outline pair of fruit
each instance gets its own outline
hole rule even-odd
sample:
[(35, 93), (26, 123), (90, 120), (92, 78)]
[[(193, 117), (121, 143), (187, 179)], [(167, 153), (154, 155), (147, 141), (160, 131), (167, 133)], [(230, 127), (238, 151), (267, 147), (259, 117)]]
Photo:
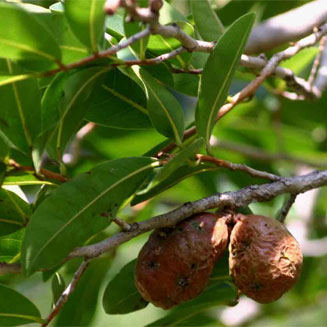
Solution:
[(202, 213), (193, 216), (180, 223), (174, 228), (157, 230), (152, 233), (149, 239), (140, 252), (135, 270), (135, 283), (138, 290), (145, 299), (157, 306), (167, 309), (194, 298), (203, 291), (208, 282), (214, 266), (223, 254), (229, 244), (229, 263), (230, 275), (240, 292), (261, 303), (268, 303), (278, 299), (295, 284), (300, 274), (302, 266), (302, 254), (298, 243), (281, 223), (273, 219), (258, 215), (227, 214), (217, 215), (209, 213)]

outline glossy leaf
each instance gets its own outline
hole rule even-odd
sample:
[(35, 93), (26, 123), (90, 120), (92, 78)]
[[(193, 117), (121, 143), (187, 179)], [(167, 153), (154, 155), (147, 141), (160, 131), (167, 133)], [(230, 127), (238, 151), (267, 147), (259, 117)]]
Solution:
[(124, 266), (121, 270), (108, 284), (106, 288), (105, 292), (103, 296), (103, 305), (104, 309), (107, 314), (125, 314), (136, 311), (142, 309), (148, 305), (148, 302), (143, 299), (141, 295), (138, 291), (135, 286), (134, 279), (134, 270), (136, 262), (136, 259)]
[(0, 236), (7, 235), (13, 233), (22, 228), (26, 225), (31, 212), (29, 204), (27, 203), (14, 193), (8, 190), (4, 189), (0, 189)]
[(14, 233), (4, 236), (0, 237), (0, 262), (11, 262), (20, 255), (21, 246), (24, 234), (24, 230), (22, 229)]
[[(41, 99), (39, 87), (36, 79), (30, 79), (21, 81), (0, 87), (0, 101), (1, 105), (0, 110), (0, 130), (4, 133), (11, 143), (26, 154), (29, 154), (33, 146), (35, 140), (40, 130), (40, 125), (41, 107), (40, 105)], [(19, 67), (10, 60), (6, 60), (6, 69), (10, 75), (14, 74), (19, 71)]]
[(59, 327), (64, 326), (91, 326), (92, 320), (94, 318), (98, 304), (99, 292), (100, 288), (105, 277), (112, 262), (111, 258), (105, 257), (92, 261), (80, 280), (75, 291), (72, 294), (67, 302), (62, 309), (54, 325)]
[(183, 113), (180, 105), (174, 96), (164, 87), (160, 84), (145, 70), (141, 68), (140, 71), (140, 75), (146, 89), (147, 95), (147, 108), (150, 114), (150, 117), (154, 126), (158, 131), (160, 133), (169, 138), (174, 139), (177, 144), (181, 146), (182, 142), (184, 129), (184, 122)]
[(224, 33), (224, 27), (218, 17), (214, 11), (211, 7), (209, 0), (191, 0), (190, 3), (191, 3), (192, 15), (199, 33), (204, 41), (214, 41), (218, 40), (220, 36)]
[(99, 50), (98, 45), (101, 39), (104, 32), (104, 28), (105, 14), (103, 8), (105, 0), (66, 0), (64, 4), (65, 8), (65, 14), (72, 30), (78, 39), (93, 52), (97, 52)]
[[(42, 102), (43, 106), (42, 111), (42, 120), (43, 130), (46, 130), (51, 123), (48, 123), (54, 121), (58, 123), (52, 135), (47, 147), (50, 156), (60, 160), (67, 144), (72, 136), (75, 132), (87, 112), (88, 106), (85, 104), (89, 97), (91, 89), (96, 80), (108, 70), (108, 68), (93, 67), (88, 69), (80, 70), (73, 74), (67, 73), (69, 75), (59, 77), (53, 81), (53, 84), (49, 86), (49, 90), (45, 94)], [(45, 99), (49, 96), (51, 100)], [(44, 106), (48, 109), (47, 111)]]
[(0, 325), (5, 327), (10, 326), (19, 326), (24, 324), (35, 323), (41, 323), (45, 322), (40, 318), (40, 313), (36, 306), (28, 299), (26, 297), (12, 289), (4, 285), (0, 284)]
[(198, 134), (204, 137), (206, 143), (208, 146), (211, 134), (215, 121), (217, 113), (219, 109), (226, 99), (233, 76), (239, 62), (240, 57), (245, 47), (255, 16), (252, 12), (243, 16), (233, 23), (219, 40), (209, 57), (203, 71), (196, 114), (196, 125)]
[(167, 178), (153, 187), (137, 194), (133, 200), (131, 205), (135, 205), (151, 198), (171, 188), (175, 185), (184, 180), (194, 175), (205, 172), (210, 171), (214, 171), (218, 169), (216, 166), (212, 166), (203, 164), (193, 167), (186, 165), (181, 167), (176, 170)]
[(56, 272), (53, 276), (51, 282), (52, 295), (53, 301), (54, 306), (64, 291), (66, 287), (65, 281), (62, 275), (61, 274)]
[(131, 196), (142, 183), (151, 169), (157, 164), (153, 159), (144, 157), (133, 157), (113, 160), (99, 165), (90, 171), (80, 175), (60, 186), (47, 198), (43, 201), (33, 214), (27, 227), (22, 250), (23, 267), (27, 274), (41, 268), (48, 268), (59, 263), (75, 247), (81, 245), (91, 236), (108, 226), (122, 202)]
[(182, 166), (184, 166), (189, 160), (194, 161), (194, 155), (201, 149), (204, 144), (203, 138), (200, 138), (189, 144), (182, 149), (177, 153), (175, 154), (173, 158), (169, 160), (167, 164), (162, 167), (155, 178), (154, 185), (164, 180), (170, 176), (173, 172)]
[(104, 80), (95, 87), (93, 89), (90, 98), (93, 99), (89, 107), (90, 108), (85, 118), (98, 124), (114, 128), (129, 129), (142, 129), (152, 127), (148, 112), (146, 108), (146, 97), (142, 89), (130, 78), (116, 69), (107, 73)]
[(59, 47), (56, 41), (47, 27), (38, 20), (34, 18), (32, 14), (25, 10), (20, 6), (12, 3), (4, 2), (0, 2), (0, 14), (1, 18), (0, 23), (0, 57), (12, 59), (32, 59), (36, 61), (50, 61), (55, 62), (61, 59), (61, 55)]

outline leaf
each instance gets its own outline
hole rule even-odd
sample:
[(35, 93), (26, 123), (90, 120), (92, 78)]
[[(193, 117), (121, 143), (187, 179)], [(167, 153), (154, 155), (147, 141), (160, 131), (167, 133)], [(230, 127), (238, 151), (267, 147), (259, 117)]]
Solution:
[(136, 262), (136, 258), (122, 268), (118, 274), (109, 282), (105, 290), (103, 297), (103, 305), (104, 309), (107, 314), (125, 314), (136, 311), (142, 309), (148, 305), (148, 302), (144, 300), (138, 291), (135, 286), (134, 279), (134, 270)]
[(61, 60), (61, 55), (59, 47), (56, 41), (47, 27), (38, 20), (33, 17), (33, 15), (18, 5), (6, 2), (0, 2), (0, 14), (1, 18), (0, 23), (0, 57), (12, 59), (31, 59), (35, 61), (46, 61), (57, 62)]
[[(7, 165), (4, 163), (0, 161), (0, 187), (2, 186), (4, 178), (5, 178), (6, 173), (7, 169)], [(8, 153), (8, 148), (7, 148), (5, 143), (2, 143), (2, 140), (0, 136), (0, 160), (3, 160), (6, 156)]]
[(20, 254), (21, 246), (24, 234), (24, 230), (22, 229), (18, 231), (9, 235), (4, 236), (0, 237), (0, 262), (11, 262), (15, 260)]
[[(30, 79), (21, 81), (0, 87), (0, 101), (1, 105), (0, 110), (0, 129), (10, 141), (14, 145), (20, 150), (26, 154), (30, 154), (32, 148), (35, 140), (40, 130), (40, 126), (41, 106), (40, 107), (41, 97), (39, 87), (36, 79)], [(9, 60), (6, 60), (6, 67), (9, 74), (15, 74), (19, 70), (18, 66)]]
[(157, 175), (153, 184), (159, 183), (167, 178), (176, 170), (182, 166), (189, 160), (195, 161), (194, 160), (194, 156), (201, 148), (204, 144), (203, 138), (200, 138), (189, 144), (177, 153), (176, 153), (174, 157), (168, 161), (168, 163), (161, 168), (160, 169)]
[(218, 40), (220, 36), (224, 33), (224, 27), (218, 17), (214, 11), (211, 7), (209, 0), (190, 0), (191, 5), (192, 15), (195, 22), (197, 28), (203, 40), (208, 41), (214, 41)]
[(104, 30), (105, 14), (103, 8), (105, 0), (66, 0), (64, 4), (65, 8), (65, 14), (72, 30), (78, 39), (94, 53), (99, 51), (98, 46), (99, 42), (103, 36)]
[(28, 299), (26, 297), (12, 289), (4, 285), (0, 284), (0, 325), (5, 327), (10, 326), (19, 326), (25, 324), (34, 323), (38, 323), (42, 324), (44, 321), (40, 317), (40, 313), (36, 306)]
[(7, 235), (13, 233), (22, 228), (27, 224), (29, 216), (30, 216), (31, 212), (29, 204), (27, 203), (14, 193), (5, 189), (0, 189), (0, 236)]
[(60, 297), (61, 295), (64, 291), (66, 287), (65, 281), (61, 274), (57, 272), (53, 275), (51, 282), (52, 295), (53, 299), (53, 304), (55, 305)]
[(176, 99), (166, 88), (161, 85), (145, 70), (141, 68), (139, 72), (145, 87), (147, 95), (147, 108), (150, 114), (150, 117), (154, 126), (158, 131), (158, 132), (167, 137), (175, 140), (176, 144), (181, 145), (184, 131), (184, 119), (182, 110), (180, 105)]
[(33, 214), (27, 227), (22, 249), (22, 258), (24, 270), (28, 275), (39, 268), (48, 268), (59, 263), (74, 247), (82, 245), (88, 238), (108, 226), (111, 221), (110, 217), (114, 217), (119, 207), (123, 201), (130, 197), (143, 182), (149, 172), (157, 163), (153, 159), (144, 157), (131, 157), (113, 160), (99, 165), (87, 173), (81, 174), (57, 188), (53, 193), (42, 202)]
[(233, 23), (219, 40), (209, 57), (203, 71), (200, 89), (198, 102), (196, 110), (196, 125), (198, 134), (204, 138), (208, 147), (209, 141), (215, 121), (218, 110), (225, 101), (229, 90), (230, 84), (249, 35), (255, 16), (252, 12), (243, 16)]
[(44, 181), (40, 180), (35, 176), (33, 172), (15, 171), (11, 172), (8, 172), (4, 180), (3, 185), (49, 185), (56, 186), (57, 184), (48, 181)]
[(85, 118), (98, 124), (114, 128), (129, 129), (142, 129), (152, 127), (148, 112), (146, 108), (146, 98), (142, 89), (130, 78), (116, 69), (105, 74), (105, 80), (94, 87), (90, 96), (93, 100), (90, 104), (89, 109)]
[(105, 257), (99, 259), (93, 260), (81, 278), (76, 289), (72, 294), (67, 302), (62, 309), (54, 326), (92, 326), (91, 322), (95, 315), (98, 306), (99, 290), (108, 271), (112, 262), (112, 258)]
[(135, 205), (151, 198), (163, 192), (168, 189), (172, 188), (172, 187), (185, 179), (197, 174), (204, 172), (210, 171), (214, 171), (218, 169), (217, 166), (213, 166), (205, 164), (200, 164), (200, 165), (193, 167), (186, 165), (181, 167), (176, 170), (167, 178), (158, 184), (151, 188), (142, 192), (138, 193), (132, 201), (132, 205)]
[[(91, 67), (91, 68), (80, 70), (73, 74), (58, 76), (49, 87), (49, 91), (46, 92), (42, 101), (42, 120), (43, 130), (45, 130), (51, 126), (51, 121), (58, 121), (57, 126), (52, 135), (47, 146), (48, 153), (52, 157), (61, 160), (61, 157), (70, 139), (75, 132), (87, 112), (88, 107), (85, 102), (89, 99), (91, 88), (96, 80), (102, 76), (109, 69), (102, 67)], [(47, 97), (51, 98), (53, 93), (55, 95), (52, 100), (48, 100)]]

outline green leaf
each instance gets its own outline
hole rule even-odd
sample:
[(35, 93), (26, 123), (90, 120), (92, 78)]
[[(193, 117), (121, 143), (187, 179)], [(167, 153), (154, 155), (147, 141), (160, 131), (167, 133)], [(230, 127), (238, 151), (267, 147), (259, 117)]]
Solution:
[(90, 98), (94, 100), (90, 104), (90, 108), (85, 118), (98, 124), (114, 128), (127, 129), (142, 129), (152, 127), (148, 112), (146, 108), (146, 97), (142, 89), (130, 78), (117, 69), (107, 73), (103, 82), (100, 83), (93, 88)]
[(120, 272), (109, 282), (106, 288), (105, 292), (103, 296), (103, 305), (104, 309), (107, 314), (125, 314), (136, 311), (142, 309), (148, 305), (148, 301), (144, 300), (138, 291), (135, 286), (134, 279), (134, 270), (136, 262), (136, 258), (122, 268)]
[(108, 68), (100, 67), (93, 67), (84, 70), (80, 70), (73, 74), (65, 73), (53, 80), (45, 94), (42, 103), (42, 129), (44, 131), (52, 127), (52, 121), (57, 122), (57, 126), (52, 135), (47, 146), (48, 153), (52, 157), (60, 160), (67, 144), (72, 136), (76, 131), (78, 127), (85, 115), (88, 109), (86, 102), (89, 98), (92, 87), (95, 81), (108, 71)]
[(176, 144), (181, 145), (184, 131), (184, 119), (182, 109), (175, 97), (164, 87), (160, 84), (145, 70), (142, 67), (139, 72), (146, 89), (147, 97), (147, 108), (150, 114), (150, 117), (155, 128), (163, 135), (176, 141)]
[(209, 146), (209, 141), (215, 121), (218, 110), (222, 106), (226, 99), (232, 79), (247, 41), (255, 16), (252, 12), (243, 16), (233, 23), (219, 40), (209, 57), (203, 71), (199, 95), (198, 104), (196, 110), (196, 125), (198, 134), (204, 137), (207, 146)]
[[(6, 173), (7, 169), (7, 165), (4, 163), (0, 161), (0, 187), (2, 186), (4, 178), (5, 178)], [(2, 143), (2, 140), (0, 136), (0, 160), (4, 159), (8, 153), (9, 149), (6, 147), (6, 143)]]
[(9, 84), (23, 80), (33, 77), (33, 75), (29, 74), (21, 74), (19, 75), (14, 75), (16, 76), (10, 75), (4, 75), (0, 76), (0, 86), (6, 85)]
[(60, 61), (61, 55), (59, 47), (56, 41), (47, 27), (38, 20), (30, 13), (18, 5), (1, 1), (0, 6), (0, 14), (1, 18), (0, 23), (0, 57), (12, 59), (31, 59), (37, 61), (50, 61), (55, 62)]
[(19, 326), (25, 324), (34, 323), (38, 323), (42, 324), (44, 321), (40, 317), (40, 313), (36, 306), (28, 299), (26, 297), (12, 289), (4, 285), (0, 284), (0, 325), (5, 327), (10, 326)]
[(24, 234), (24, 230), (22, 229), (18, 231), (9, 235), (4, 236), (0, 237), (0, 262), (11, 262), (20, 255), (21, 246)]
[(4, 180), (3, 185), (49, 185), (56, 186), (57, 184), (47, 181), (43, 181), (38, 179), (33, 172), (15, 171), (11, 172), (8, 172)]
[(189, 319), (193, 316), (205, 311), (213, 307), (220, 305), (225, 305), (236, 300), (237, 291), (236, 288), (228, 282), (224, 281), (215, 281), (210, 283), (206, 290), (200, 296), (189, 302), (187, 302), (173, 309), (164, 317), (160, 319), (155, 321), (147, 326), (174, 326), (179, 325), (186, 326), (182, 323), (186, 320)]
[(147, 175), (157, 163), (153, 159), (144, 157), (132, 157), (113, 160), (99, 165), (90, 171), (80, 175), (60, 186), (48, 197), (42, 202), (33, 214), (27, 227), (22, 249), (22, 257), (24, 270), (28, 275), (39, 268), (48, 268), (59, 263), (75, 247), (81, 245), (91, 236), (108, 226), (123, 201), (130, 197), (143, 182)]
[(216, 14), (212, 8), (209, 0), (191, 0), (190, 3), (191, 3), (192, 15), (199, 33), (204, 41), (214, 41), (218, 40), (220, 36), (224, 33), (224, 27)]
[(61, 274), (57, 272), (53, 275), (51, 282), (52, 295), (53, 299), (54, 306), (64, 291), (66, 287), (65, 281)]
[(161, 168), (160, 169), (153, 183), (154, 185), (164, 180), (170, 176), (173, 172), (182, 166), (185, 165), (186, 162), (190, 160), (194, 161), (194, 156), (201, 148), (204, 144), (204, 142), (203, 138), (200, 138), (189, 144), (177, 153), (176, 153), (174, 157), (168, 161), (168, 163)]
[(29, 216), (30, 216), (31, 212), (29, 204), (27, 203), (14, 193), (5, 189), (0, 189), (0, 236), (7, 235), (13, 233), (22, 228), (27, 224)]
[[(30, 154), (35, 140), (40, 130), (41, 103), (41, 97), (37, 79), (30, 79), (17, 82), (1, 87), (0, 88), (0, 100), (1, 104), (0, 111), (0, 129), (10, 141), (14, 145), (20, 150), (26, 154)], [(19, 71), (18, 66), (9, 60), (6, 60), (6, 67), (9, 74), (14, 74)]]
[(58, 318), (55, 323), (55, 326), (92, 326), (92, 320), (95, 316), (98, 305), (99, 291), (103, 281), (109, 269), (112, 262), (112, 258), (105, 257), (99, 259), (93, 260), (81, 278), (75, 290), (71, 295), (69, 299), (60, 312)]
[(104, 30), (105, 14), (103, 8), (105, 0), (66, 0), (64, 4), (65, 8), (65, 14), (72, 30), (75, 34), (78, 39), (93, 52), (98, 52), (99, 48), (98, 47), (99, 42), (103, 36)]
[(218, 169), (217, 166), (212, 166), (205, 164), (200, 164), (200, 165), (193, 167), (186, 165), (181, 167), (176, 170), (167, 178), (155, 186), (142, 192), (137, 194), (133, 200), (131, 205), (135, 205), (151, 198), (163, 192), (168, 189), (172, 188), (172, 187), (185, 179), (197, 174), (204, 172), (210, 171), (214, 171)]

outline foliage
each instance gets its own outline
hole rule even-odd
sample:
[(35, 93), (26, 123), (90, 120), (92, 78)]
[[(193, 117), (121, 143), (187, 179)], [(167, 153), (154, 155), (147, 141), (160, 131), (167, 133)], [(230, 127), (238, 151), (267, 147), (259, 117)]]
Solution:
[[(158, 21), (166, 27), (176, 27), (188, 36), (205, 41), (217, 41), (212, 53), (185, 51), (178, 52), (182, 44), (180, 39), (151, 33), (120, 49), (101, 56), (138, 33), (146, 31), (146, 23), (126, 20), (127, 12), (121, 8), (112, 16), (106, 16), (103, 7), (105, 0), (65, 0), (64, 4), (33, 0), (20, 3), (0, 2), (0, 308), (0, 326), (17, 326), (33, 322), (40, 324), (58, 300), (82, 260), (66, 258), (76, 248), (101, 241), (117, 233), (118, 229), (112, 222), (117, 215), (131, 225), (172, 209), (185, 202), (263, 182), (240, 171), (228, 171), (212, 163), (197, 160), (195, 154), (206, 154), (223, 160), (235, 162), (278, 175), (289, 176), (300, 172), (304, 164), (326, 167), (327, 159), (326, 95), (315, 101), (292, 101), (274, 94), (290, 90), (284, 81), (273, 78), (266, 81), (253, 98), (241, 103), (216, 125), (216, 116), (222, 106), (230, 101), (228, 95), (234, 95), (255, 77), (239, 63), (254, 23), (300, 5), (301, 1), (284, 2), (278, 10), (272, 1), (230, 1), (219, 7), (211, 0), (165, 1)], [(226, 306), (235, 304), (236, 290), (228, 276), (227, 258), (222, 259), (213, 279), (202, 295), (167, 312), (155, 308), (142, 299), (134, 286), (133, 277), (135, 258), (146, 238), (140, 237), (102, 257), (92, 261), (68, 301), (55, 319), (55, 326), (126, 325), (183, 326), (223, 324), (218, 316)], [(302, 326), (291, 317), (304, 317), (310, 326), (322, 324), (327, 290), (323, 280), (327, 259), (310, 253), (305, 258), (303, 275), (298, 285), (279, 302), (262, 307), (252, 321), (253, 325), (278, 325), (279, 320), (287, 325)], [(309, 228), (305, 227), (308, 235), (318, 241), (326, 237), (326, 189), (320, 189), (311, 198), (314, 216)], [(307, 80), (318, 49), (314, 47), (301, 52), (281, 65)], [(278, 215), (283, 199), (277, 198), (267, 203), (251, 204), (247, 210), (272, 217)], [(22, 266), (22, 279), (9, 274), (1, 276), (1, 264)], [(178, 51), (170, 59), (144, 64), (173, 51)], [(290, 212), (291, 221), (301, 215), (299, 207)], [(38, 271), (43, 271), (44, 282), (39, 279)], [(302, 215), (302, 221), (311, 217), (310, 213)], [(197, 133), (187, 134), (195, 125)], [(149, 1), (139, 1), (145, 9)], [(191, 74), (201, 68), (204, 72)]]

